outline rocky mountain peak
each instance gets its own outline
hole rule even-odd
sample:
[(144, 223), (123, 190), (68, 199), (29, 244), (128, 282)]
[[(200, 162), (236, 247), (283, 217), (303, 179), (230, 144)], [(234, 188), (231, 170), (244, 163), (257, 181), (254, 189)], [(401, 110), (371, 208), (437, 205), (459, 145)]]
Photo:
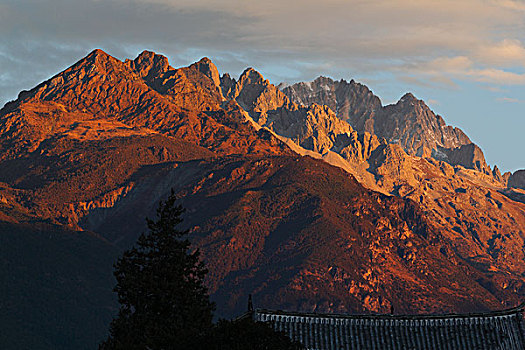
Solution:
[(497, 165), (494, 165), (492, 171), (492, 176), (498, 181), (502, 183), (506, 183), (506, 181)]
[(226, 98), (233, 98), (234, 93), (235, 95), (236, 80), (229, 75), (231, 74), (225, 73), (221, 76), (220, 81), (220, 85), (222, 92), (223, 96)]
[(243, 84), (265, 84), (265, 80), (261, 73), (260, 73), (253, 68), (249, 67), (242, 73), (239, 79), (239, 83)]
[(379, 98), (372, 93), (367, 87), (354, 81), (347, 82), (346, 80), (334, 81), (330, 78), (320, 76), (312, 82), (302, 83), (298, 83), (284, 88), (283, 91), (292, 101), (299, 104), (310, 105), (314, 103), (326, 105), (335, 112), (339, 118), (347, 122), (360, 133), (366, 132), (374, 133), (373, 123), (370, 116), (382, 107)]
[(422, 100), (417, 99), (412, 93), (408, 92), (401, 97), (397, 104), (402, 104), (413, 103), (413, 104), (417, 103)]
[(132, 61), (128, 59), (126, 62), (130, 67), (133, 70), (142, 78), (150, 78), (154, 76), (158, 76), (162, 74), (171, 69), (167, 57), (150, 51), (145, 50), (138, 55), (136, 59)]
[(89, 53), (83, 60), (88, 61), (94, 62), (98, 62), (108, 60), (112, 58), (112, 56), (111, 56), (104, 51), (100, 49), (95, 49)]
[[(435, 151), (434, 158), (446, 161), (450, 164), (455, 165), (460, 165), (466, 168), (477, 170), (488, 175), (492, 175), (493, 171), (487, 165), (482, 150), (478, 146), (473, 143), (468, 144), (457, 147), (446, 148), (440, 147)], [(499, 171), (496, 167), (494, 170), (496, 176)]]
[[(323, 104), (328, 106), (335, 111), (334, 104), (330, 104), (330, 99), (336, 88), (336, 83), (329, 77), (320, 76), (310, 82), (301, 82), (290, 86), (286, 86), (282, 89), (285, 94), (287, 94), (290, 99), (299, 104), (302, 104), (306, 106), (313, 104)], [(328, 103), (321, 103), (326, 102)]]
[(330, 84), (330, 85), (334, 84), (334, 80), (329, 77), (322, 76), (318, 76), (314, 81), (314, 83), (321, 84)]
[(525, 190), (525, 169), (521, 169), (523, 170), (518, 170), (511, 174), (508, 179), (508, 186), (510, 187), (519, 188)]
[[(421, 100), (409, 92), (403, 95), (397, 103), (386, 106), (382, 106), (380, 99), (366, 86), (352, 80), (348, 82), (344, 80), (337, 81), (321, 76), (311, 82), (299, 83), (282, 88), (284, 92), (293, 102), (309, 106), (314, 103), (326, 105), (336, 112), (337, 117), (347, 122), (359, 133), (367, 132), (385, 140), (390, 143), (399, 144), (408, 154), (426, 157), (431, 155), (455, 165), (460, 165), (492, 174), (491, 170), (487, 166), (481, 150), (476, 146), (462, 147), (473, 143), (462, 130), (447, 125), (441, 116), (437, 115)], [(500, 178), (495, 171), (495, 178)]]
[(205, 57), (204, 56), (201, 60), (195, 63), (190, 66), (196, 69), (211, 79), (217, 87), (220, 87), (221, 82), (220, 80), (220, 76), (217, 68), (209, 58)]
[[(68, 100), (76, 100), (87, 99), (85, 95), (86, 91), (84, 89), (86, 85), (102, 83), (117, 79), (121, 76), (133, 75), (133, 73), (119, 60), (111, 56), (100, 49), (95, 49), (86, 56), (78, 61), (70, 67), (38, 85), (29, 91), (21, 91), (16, 102), (9, 105), (13, 106), (23, 101), (27, 102), (31, 100), (37, 101), (42, 100), (58, 99), (66, 95)], [(67, 105), (66, 101), (61, 101), (62, 104)], [(82, 91), (84, 96), (81, 96), (80, 91)]]
[(286, 106), (292, 109), (296, 109), (296, 105), (290, 102), (286, 95), (262, 76), (259, 72), (252, 68), (247, 68), (241, 75), (237, 82), (228, 75), (224, 75), (221, 80), (221, 84), (225, 97), (235, 100), (245, 111), (249, 113), (254, 120), (260, 124), (265, 124), (268, 113), (284, 106)]
[(73, 76), (77, 76), (79, 72), (83, 72), (82, 74), (90, 75), (91, 73), (106, 74), (110, 74), (119, 69), (119, 66), (123, 63), (100, 49), (95, 49), (71, 67), (54, 77), (62, 76), (66, 79)]
[[(448, 126), (440, 116), (435, 114), (423, 101), (418, 99), (412, 93), (406, 93), (396, 104), (383, 107), (374, 119), (374, 132), (392, 142), (400, 144), (406, 152), (412, 155), (420, 155), (423, 148), (433, 150), (433, 154), (438, 154), (435, 151), (441, 148), (452, 149), (471, 144), (470, 140), (460, 129)], [(477, 149), (467, 147), (460, 152), (464, 155), (467, 151), (472, 151), (476, 153), (474, 157), (478, 160), (479, 153)]]

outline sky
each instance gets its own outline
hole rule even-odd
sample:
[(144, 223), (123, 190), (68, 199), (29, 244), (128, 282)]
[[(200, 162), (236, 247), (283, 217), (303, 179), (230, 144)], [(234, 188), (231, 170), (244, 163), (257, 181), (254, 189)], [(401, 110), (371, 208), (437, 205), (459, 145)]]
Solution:
[(227, 72), (236, 78), (246, 67), (254, 67), (273, 83), (310, 81), (321, 75), (364, 83), (386, 104), (395, 102), (407, 91), (422, 99), (449, 124), (461, 128), (484, 152), (488, 163), (504, 171), (525, 169), (525, 0), (192, 0), (0, 0), (0, 105), (17, 97), (19, 90), (27, 90), (71, 65), (97, 47), (120, 59), (132, 58), (145, 49), (166, 55), (173, 67), (185, 66), (207, 55), (217, 66), (221, 74)]

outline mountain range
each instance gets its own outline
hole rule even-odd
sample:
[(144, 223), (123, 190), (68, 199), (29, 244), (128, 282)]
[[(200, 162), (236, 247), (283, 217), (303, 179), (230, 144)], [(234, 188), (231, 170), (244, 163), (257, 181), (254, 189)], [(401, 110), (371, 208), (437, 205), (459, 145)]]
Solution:
[(376, 313), (417, 313), (481, 311), (515, 305), (525, 297), (525, 170), (501, 174), (497, 167), (489, 168), (480, 149), (462, 130), (449, 126), (422, 101), (408, 92), (395, 104), (384, 106), (369, 88), (359, 83), (320, 77), (312, 82), (274, 86), (252, 67), (245, 70), (237, 80), (220, 72), (208, 57), (187, 67), (172, 68), (166, 57), (146, 50), (133, 60), (121, 61), (100, 50), (95, 50), (75, 64), (5, 105), (0, 111), (0, 222), (4, 287), (2, 302), (2, 338), (9, 348), (19, 348), (20, 341), (33, 348), (93, 348), (102, 339), (117, 308), (111, 276), (113, 260), (145, 230), (145, 217), (152, 217), (157, 204), (173, 189), (186, 209), (184, 224), (208, 267), (207, 285), (221, 317), (231, 317), (244, 312), (249, 293), (259, 307), (305, 311)]

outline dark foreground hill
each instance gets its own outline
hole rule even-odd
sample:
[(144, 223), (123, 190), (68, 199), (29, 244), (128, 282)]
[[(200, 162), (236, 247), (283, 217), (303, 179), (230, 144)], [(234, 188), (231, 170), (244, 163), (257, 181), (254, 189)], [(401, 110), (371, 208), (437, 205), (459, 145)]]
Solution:
[(118, 307), (116, 297), (111, 290), (114, 280), (111, 271), (112, 262), (118, 255), (118, 249), (92, 234), (74, 231), (48, 224), (14, 224), (2, 222), (0, 226), (0, 292), (1, 296), (0, 309), (0, 341), (2, 349), (93, 349), (98, 342), (106, 333), (108, 322)]

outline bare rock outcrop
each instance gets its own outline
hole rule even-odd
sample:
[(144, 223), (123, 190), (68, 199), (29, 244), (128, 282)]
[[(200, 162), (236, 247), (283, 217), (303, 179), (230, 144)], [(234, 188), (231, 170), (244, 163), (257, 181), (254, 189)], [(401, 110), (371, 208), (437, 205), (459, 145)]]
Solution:
[(173, 69), (169, 64), (167, 57), (155, 53), (150, 51), (144, 51), (138, 55), (136, 59), (132, 60), (128, 59), (124, 61), (129, 67), (129, 68), (138, 74), (142, 78), (147, 81), (152, 81), (157, 77), (163, 74), (167, 71)]
[(233, 80), (228, 76), (223, 77), (222, 82), (224, 85), (223, 90), (227, 98), (235, 100), (244, 110), (246, 110), (257, 123), (262, 124), (266, 123), (269, 111), (273, 111), (283, 107), (289, 110), (296, 110), (297, 106), (288, 99), (285, 94), (278, 89), (253, 68), (247, 68), (241, 75), (238, 81)]
[(326, 105), (336, 113), (339, 118), (346, 121), (359, 132), (365, 132), (374, 133), (372, 120), (376, 112), (380, 111), (382, 107), (380, 99), (371, 92), (367, 87), (352, 80), (348, 82), (344, 80), (336, 81), (326, 77), (319, 77), (311, 82), (303, 82), (282, 88), (282, 91), (294, 102), (308, 106), (313, 103)]
[(377, 115), (374, 119), (374, 127), (373, 132), (386, 139), (390, 142), (400, 144), (407, 153), (413, 155), (421, 155), (423, 147), (433, 150), (439, 147), (449, 148), (458, 147), (472, 142), (469, 139), (460, 129), (451, 127), (446, 125), (442, 117), (434, 114), (424, 102), (414, 97), (411, 93), (406, 93), (396, 104), (385, 106)]
[(230, 91), (228, 96), (245, 109), (259, 126), (267, 128), (280, 136), (291, 140), (303, 148), (317, 153), (322, 156), (332, 152), (340, 155), (353, 162), (363, 162), (369, 157), (371, 153), (382, 142), (378, 137), (369, 133), (357, 133), (346, 120), (339, 119), (329, 105), (321, 105), (316, 103), (300, 104), (293, 102), (282, 92), (251, 67), (241, 74), (238, 83), (228, 75), (223, 76), (222, 81), (224, 91)]
[(454, 148), (448, 148), (438, 147), (433, 154), (433, 157), (439, 160), (443, 160), (452, 165), (460, 165), (466, 168), (477, 170), (487, 175), (491, 174), (499, 181), (503, 181), (501, 174), (497, 175), (499, 171), (496, 167), (492, 172), (486, 163), (482, 150), (476, 145), (471, 143)]
[[(380, 100), (367, 87), (352, 80), (348, 82), (343, 80), (335, 81), (329, 78), (320, 77), (312, 82), (295, 84), (283, 88), (283, 92), (293, 101), (300, 104), (308, 105), (314, 103), (327, 105), (334, 111), (339, 118), (346, 121), (359, 133), (368, 132), (386, 140), (390, 143), (400, 144), (407, 154), (428, 157), (436, 153), (438, 147), (450, 149), (456, 148), (472, 143), (461, 129), (446, 125), (442, 117), (433, 113), (426, 104), (410, 93), (405, 94), (397, 103), (383, 107)], [(477, 168), (475, 163), (464, 165), (477, 169), (484, 169), (484, 158)], [(480, 154), (476, 150), (476, 157)]]
[(517, 170), (509, 176), (508, 181), (508, 187), (513, 188), (517, 188), (524, 189), (525, 191), (525, 170)]
[(220, 86), (220, 76), (217, 68), (209, 58), (205, 57), (199, 61), (195, 63), (190, 66), (195, 68), (205, 75), (211, 79), (216, 86)]

